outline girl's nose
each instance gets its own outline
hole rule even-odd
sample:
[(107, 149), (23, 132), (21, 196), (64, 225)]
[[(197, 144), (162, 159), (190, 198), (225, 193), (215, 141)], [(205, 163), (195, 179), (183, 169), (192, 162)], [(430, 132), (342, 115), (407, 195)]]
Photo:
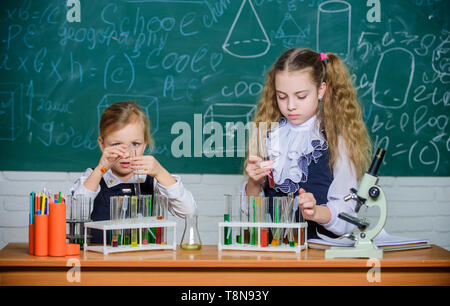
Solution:
[(294, 99), (290, 98), (288, 98), (288, 100), (287, 107), (289, 111), (295, 110), (296, 108), (296, 107)]

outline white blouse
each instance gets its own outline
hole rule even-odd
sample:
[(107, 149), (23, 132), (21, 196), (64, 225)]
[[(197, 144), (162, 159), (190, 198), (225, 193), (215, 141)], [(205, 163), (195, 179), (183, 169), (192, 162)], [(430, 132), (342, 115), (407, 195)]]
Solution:
[[(299, 183), (308, 181), (308, 166), (312, 161), (317, 162), (322, 155), (322, 151), (327, 149), (328, 145), (320, 130), (320, 122), (314, 116), (301, 124), (295, 126), (283, 117), (277, 127), (269, 132), (267, 136), (267, 148), (269, 159), (274, 162), (272, 171), (277, 190), (286, 193), (296, 192), (299, 188)], [(285, 182), (288, 178), (291, 182)]]
[[(170, 186), (166, 187), (158, 183), (156, 179), (153, 180), (153, 186), (155, 194), (160, 194), (166, 196), (169, 202), (169, 210), (172, 214), (182, 218), (187, 215), (194, 214), (196, 209), (196, 203), (190, 191), (187, 190), (183, 185), (180, 177), (176, 175), (171, 175), (176, 179), (176, 183)], [(93, 171), (93, 169), (88, 168), (81, 177), (78, 178), (74, 183), (70, 191), (74, 195), (81, 195), (86, 196), (94, 200), (102, 188), (99, 185), (96, 191), (91, 191), (84, 186), (84, 182), (90, 175)], [(134, 183), (137, 181), (133, 175), (127, 182), (125, 182), (112, 173), (111, 168), (102, 176), (108, 188), (115, 186), (122, 183)], [(146, 175), (139, 175), (138, 181), (145, 181)]]
[[(320, 122), (315, 116), (298, 126), (282, 120), (277, 128), (270, 132), (267, 139), (267, 148), (270, 159), (274, 161), (272, 172), (275, 180), (275, 184), (280, 185), (288, 178), (297, 185), (297, 189), (288, 191), (293, 192), (298, 189), (298, 183), (307, 182), (308, 172), (307, 166), (314, 158), (320, 158), (320, 150), (327, 150), (327, 143), (322, 135), (320, 131)], [(355, 205), (354, 201), (345, 202), (343, 199), (349, 193), (351, 188), (357, 188), (357, 179), (356, 172), (353, 165), (349, 159), (343, 139), (339, 135), (338, 142), (338, 157), (332, 170), (333, 174), (333, 180), (330, 185), (327, 195), (327, 203), (316, 203), (319, 204), (324, 204), (329, 208), (331, 215), (330, 221), (326, 224), (320, 224), (326, 229), (339, 236), (349, 233), (353, 230), (355, 226), (345, 221), (338, 218), (339, 213), (344, 212), (353, 216), (357, 216), (354, 211)], [(307, 165), (299, 165), (298, 161), (301, 155), (307, 160)], [(245, 182), (240, 194), (245, 194), (245, 188), (247, 183)], [(264, 195), (262, 188), (261, 195)], [(280, 190), (286, 193), (286, 190)], [(319, 152), (316, 157), (314, 155)], [(312, 143), (315, 144), (313, 148)]]

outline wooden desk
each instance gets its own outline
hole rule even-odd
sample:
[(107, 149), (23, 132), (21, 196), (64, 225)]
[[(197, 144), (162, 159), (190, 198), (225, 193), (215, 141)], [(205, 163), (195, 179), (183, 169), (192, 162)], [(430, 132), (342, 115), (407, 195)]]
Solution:
[[(284, 285), (450, 285), (450, 252), (437, 246), (426, 249), (391, 252), (385, 252), (384, 257), (380, 262), (380, 270), (381, 282), (368, 282), (367, 275), (373, 265), (365, 259), (324, 259), (324, 251), (309, 249), (300, 253), (225, 251), (219, 252), (216, 246), (205, 246), (199, 251), (170, 250), (120, 253), (105, 255), (98, 253), (82, 251), (79, 256), (57, 257), (39, 257), (27, 255), (28, 245), (23, 243), (10, 243), (0, 253), (0, 285), (186, 285), (190, 286), (199, 285), (207, 286), (254, 285), (270, 286)], [(68, 282), (67, 275), (76, 275), (68, 270), (73, 269), (70, 260), (80, 264), (80, 282)]]

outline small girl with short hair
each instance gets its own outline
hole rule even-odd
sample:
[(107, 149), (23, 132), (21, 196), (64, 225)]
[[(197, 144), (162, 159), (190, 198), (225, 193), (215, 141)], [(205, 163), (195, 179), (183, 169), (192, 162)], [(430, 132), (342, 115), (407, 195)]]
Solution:
[[(339, 57), (332, 53), (317, 53), (308, 49), (295, 48), (287, 51), (278, 58), (268, 73), (263, 94), (259, 102), (254, 120), (257, 126), (264, 126), (270, 127), (271, 123), (278, 123), (275, 128), (268, 128), (265, 137), (269, 161), (263, 161), (261, 156), (250, 155), (246, 162), (245, 170), (249, 178), (244, 189), (247, 195), (283, 196), (291, 193), (298, 196), (298, 203), (302, 214), (308, 223), (308, 238), (317, 238), (323, 235), (333, 238), (351, 232), (354, 226), (338, 218), (338, 213), (345, 212), (354, 216), (354, 203), (344, 202), (343, 197), (350, 192), (350, 188), (356, 188), (357, 182), (369, 165), (371, 153), (371, 142), (363, 119), (361, 109), (347, 69)], [(274, 182), (272, 187), (265, 181), (271, 170)]]
[[(141, 194), (160, 194), (166, 196), (169, 200), (169, 210), (172, 214), (182, 217), (193, 214), (196, 208), (196, 204), (191, 193), (184, 187), (179, 176), (173, 176), (151, 155), (143, 155), (148, 144), (152, 148), (153, 141), (150, 136), (150, 123), (148, 118), (141, 108), (134, 102), (118, 102), (108, 107), (102, 115), (99, 127), (100, 134), (98, 142), (102, 155), (96, 168), (88, 168), (81, 177), (76, 180), (71, 190), (73, 195), (83, 195), (93, 199), (94, 204), (91, 216), (93, 221), (110, 220), (110, 196), (124, 195), (124, 191), (129, 192), (129, 195), (134, 195), (134, 183), (140, 183)], [(91, 230), (91, 243), (102, 243), (103, 238), (100, 231)], [(137, 156), (131, 156), (130, 151), (135, 151)]]

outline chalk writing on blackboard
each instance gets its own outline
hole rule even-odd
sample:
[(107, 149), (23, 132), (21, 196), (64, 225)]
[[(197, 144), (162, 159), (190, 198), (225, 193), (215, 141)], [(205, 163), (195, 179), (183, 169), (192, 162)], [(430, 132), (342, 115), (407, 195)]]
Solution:
[[(156, 144), (152, 153), (173, 171), (192, 173), (241, 173), (243, 151), (238, 144), (238, 137), (226, 129), (227, 122), (244, 124), (252, 119), (257, 103), (264, 91), (265, 77), (273, 61), (289, 47), (307, 47), (320, 52), (332, 52), (339, 55), (349, 67), (374, 146), (387, 149), (382, 175), (450, 175), (450, 137), (448, 108), (450, 104), (450, 43), (449, 20), (445, 14), (450, 10), (450, 2), (439, 0), (390, 1), (330, 0), (300, 0), (290, 1), (268, 0), (174, 0), (44, 1), (20, 0), (5, 2), (0, 10), (0, 144), (2, 148), (1, 169), (17, 170), (81, 171), (95, 161), (99, 152), (97, 141), (99, 117), (103, 109), (112, 103), (123, 100), (136, 100), (150, 118), (152, 136)], [(171, 146), (178, 135), (168, 133), (175, 122), (183, 122), (193, 128), (193, 114), (201, 115), (200, 124), (212, 131), (199, 136), (200, 148), (190, 153), (192, 158), (199, 151), (201, 156), (188, 162), (172, 154)], [(80, 22), (69, 22), (66, 14), (80, 2)], [(213, 127), (220, 124), (223, 132), (222, 143), (213, 141)]]

